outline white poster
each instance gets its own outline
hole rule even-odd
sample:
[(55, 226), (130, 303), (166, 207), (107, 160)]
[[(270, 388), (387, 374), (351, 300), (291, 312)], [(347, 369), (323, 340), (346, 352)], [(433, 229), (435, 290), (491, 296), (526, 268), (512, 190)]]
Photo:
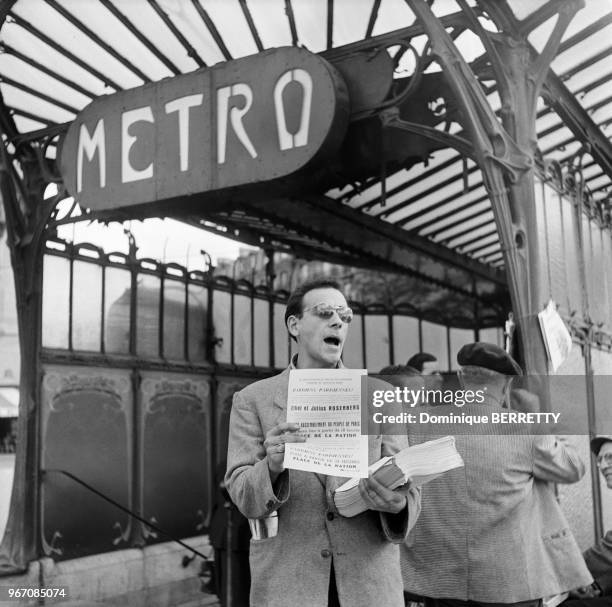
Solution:
[(284, 465), (288, 468), (337, 476), (368, 477), (368, 437), (361, 434), (361, 378), (368, 373), (365, 369), (301, 369), (290, 371), (287, 406), (287, 421), (300, 425), (300, 434), (306, 437), (306, 443), (286, 443)]
[(552, 371), (555, 372), (569, 355), (572, 348), (572, 340), (571, 335), (557, 311), (555, 304), (551, 299), (545, 309), (538, 314), (539, 321), (548, 357), (551, 363)]

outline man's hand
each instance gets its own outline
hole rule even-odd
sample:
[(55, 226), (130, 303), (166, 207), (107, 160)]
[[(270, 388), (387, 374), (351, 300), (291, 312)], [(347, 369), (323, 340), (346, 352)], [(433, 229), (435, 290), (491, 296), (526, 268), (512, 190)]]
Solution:
[(512, 410), (514, 410), (527, 413), (540, 411), (540, 401), (538, 396), (534, 393), (522, 388), (518, 388), (510, 391), (510, 405)]
[(570, 599), (581, 599), (592, 598), (597, 597), (601, 595), (601, 591), (595, 583), (591, 584), (592, 585), (577, 588), (570, 591), (569, 596)]
[(305, 437), (297, 434), (300, 428), (297, 424), (284, 422), (274, 427), (267, 433), (263, 444), (266, 451), (268, 465), (273, 483), (278, 476), (284, 469), (284, 461), (285, 443), (290, 442), (305, 442)]
[(398, 513), (404, 509), (407, 504), (407, 500), (406, 496), (399, 492), (391, 490), (384, 486), (373, 477), (360, 480), (359, 489), (361, 496), (369, 509), (377, 511), (392, 513)]

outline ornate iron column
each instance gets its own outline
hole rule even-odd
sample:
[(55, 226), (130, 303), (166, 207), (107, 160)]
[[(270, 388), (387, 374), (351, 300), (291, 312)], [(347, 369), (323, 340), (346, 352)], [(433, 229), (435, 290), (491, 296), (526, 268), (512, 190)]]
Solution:
[[(456, 0), (467, 19), (468, 26), (481, 40), (486, 54), (469, 66), (450, 35), (425, 0), (406, 0), (428, 34), (432, 57), (442, 68), (458, 108), (459, 121), (471, 145), (472, 157), (482, 171), (484, 182), (490, 197), (506, 264), (514, 315), (518, 327), (526, 369), (530, 373), (547, 374), (547, 359), (543, 341), (539, 337), (537, 314), (542, 308), (540, 285), (544, 271), (537, 253), (538, 238), (534, 191), (534, 175), (536, 143), (535, 121), (537, 100), (563, 34), (574, 15), (583, 5), (582, 0), (551, 1), (522, 23), (517, 21), (506, 3), (495, 0), (480, 0), (479, 8), (469, 6), (465, 0)], [(539, 24), (557, 14), (558, 17), (542, 52), (538, 54), (530, 47), (526, 36)], [(500, 118), (496, 115), (485, 94), (485, 82), (493, 81), (501, 99)], [(484, 17), (495, 23), (497, 31), (486, 30), (481, 21)], [(455, 147), (461, 151), (465, 146), (463, 137)]]
[(0, 554), (0, 573), (25, 570), (29, 561), (38, 556), (39, 490), (39, 398), (40, 368), (39, 360), (42, 293), (42, 265), (45, 230), (52, 209), (64, 194), (44, 200), (45, 187), (54, 179), (45, 158), (46, 145), (58, 134), (51, 129), (42, 136), (20, 137), (13, 121), (0, 96), (0, 196), (6, 216), (7, 238), (14, 275), (21, 360), (20, 387), (20, 402), (14, 480), (9, 518)]

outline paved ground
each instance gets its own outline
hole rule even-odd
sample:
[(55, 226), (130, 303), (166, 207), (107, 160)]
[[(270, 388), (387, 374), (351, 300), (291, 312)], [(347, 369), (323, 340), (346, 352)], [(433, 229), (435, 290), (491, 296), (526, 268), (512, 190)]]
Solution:
[(9, 504), (13, 481), (15, 454), (0, 454), (0, 540), (3, 535), (8, 514)]

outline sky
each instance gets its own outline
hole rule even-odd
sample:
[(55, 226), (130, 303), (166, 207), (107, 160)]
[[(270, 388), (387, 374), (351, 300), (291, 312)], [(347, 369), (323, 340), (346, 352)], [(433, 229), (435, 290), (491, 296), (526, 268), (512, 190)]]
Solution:
[(113, 222), (107, 226), (98, 223), (80, 222), (76, 224), (60, 226), (58, 236), (62, 239), (77, 243), (87, 242), (99, 246), (106, 252), (128, 252), (128, 238), (124, 231), (126, 227), (133, 233), (138, 247), (138, 258), (151, 258), (164, 263), (175, 262), (185, 266), (191, 270), (206, 269), (203, 256), (200, 251), (205, 250), (211, 257), (215, 266), (219, 258), (237, 258), (240, 249), (250, 248), (238, 242), (173, 220), (156, 218), (142, 221)]
[[(113, 252), (128, 253), (129, 243), (125, 230), (130, 230), (134, 236), (138, 249), (138, 258), (150, 258), (163, 263), (175, 262), (186, 267), (190, 270), (203, 270), (207, 269), (202, 249), (210, 255), (214, 266), (219, 258), (235, 259), (239, 254), (240, 250), (252, 248), (239, 242), (175, 220), (169, 219), (150, 218), (142, 221), (138, 220), (111, 223), (107, 225), (97, 222), (83, 221), (58, 226), (58, 235), (60, 239), (78, 244), (87, 242), (100, 247), (107, 253)], [(73, 199), (67, 198), (59, 203), (59, 218), (70, 210)], [(53, 183), (45, 193), (45, 197), (55, 195), (56, 187)]]

